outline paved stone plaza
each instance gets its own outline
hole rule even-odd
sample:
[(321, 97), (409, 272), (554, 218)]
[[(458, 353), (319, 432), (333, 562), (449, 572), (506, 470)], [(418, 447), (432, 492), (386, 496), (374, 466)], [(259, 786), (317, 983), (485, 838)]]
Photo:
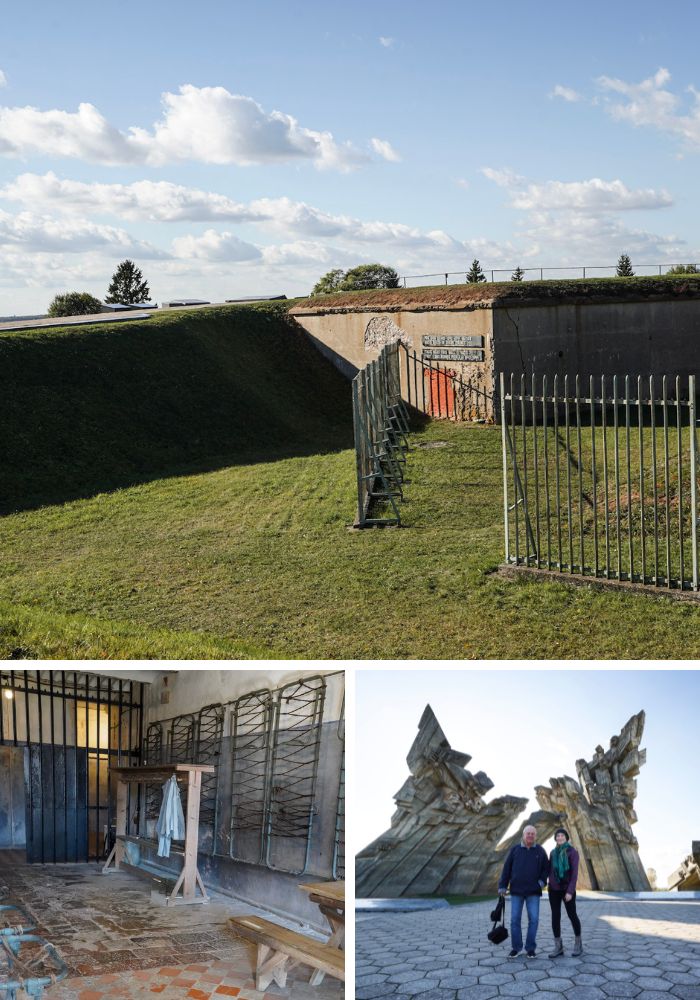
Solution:
[[(568, 919), (562, 912), (562, 927), (566, 956), (551, 961), (546, 957), (553, 944), (548, 900), (544, 897), (541, 904), (537, 958), (509, 960), (510, 938), (501, 946), (493, 946), (487, 939), (494, 901), (413, 913), (358, 913), (356, 919), (356, 1000), (377, 1000), (388, 996), (393, 1000), (488, 1000), (495, 997), (527, 997), (542, 991), (543, 997), (564, 996), (569, 1000), (605, 1000), (609, 997), (627, 997), (639, 1000), (700, 1000), (700, 901), (643, 900), (586, 892), (576, 897), (583, 928), (584, 951), (580, 958), (569, 957), (574, 939)], [(505, 926), (511, 916), (509, 902)]]

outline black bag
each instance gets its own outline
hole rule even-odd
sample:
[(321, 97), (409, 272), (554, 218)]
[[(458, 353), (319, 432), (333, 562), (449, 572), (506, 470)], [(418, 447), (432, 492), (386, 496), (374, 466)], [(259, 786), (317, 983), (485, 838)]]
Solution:
[(500, 895), (497, 905), (491, 913), (491, 918), (494, 922), (491, 930), (487, 935), (488, 940), (495, 944), (500, 944), (509, 938), (509, 933), (505, 926), (505, 897)]

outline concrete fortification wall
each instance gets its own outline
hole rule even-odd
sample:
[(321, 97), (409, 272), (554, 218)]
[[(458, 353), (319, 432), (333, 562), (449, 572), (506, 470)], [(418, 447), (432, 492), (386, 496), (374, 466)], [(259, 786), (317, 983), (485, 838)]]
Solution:
[[(385, 342), (399, 340), (426, 362), (436, 360), (490, 395), (498, 389), (498, 373), (553, 375), (687, 375), (700, 373), (700, 276), (641, 279), (496, 284), (348, 293), (310, 299), (295, 306), (290, 312), (321, 350), (349, 377), (373, 359)], [(435, 356), (435, 339), (446, 338), (447, 356)], [(475, 343), (482, 357), (473, 361)]]

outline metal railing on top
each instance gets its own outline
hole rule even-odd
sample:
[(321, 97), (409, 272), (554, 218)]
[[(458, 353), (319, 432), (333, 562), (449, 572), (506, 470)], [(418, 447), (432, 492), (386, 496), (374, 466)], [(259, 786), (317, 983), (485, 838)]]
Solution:
[(505, 557), (509, 564), (666, 589), (698, 592), (698, 476), (696, 380), (653, 376), (535, 378), (500, 374), (500, 396), (503, 466)]
[[(521, 268), (525, 280), (545, 280), (549, 277), (566, 277), (572, 279), (582, 279), (594, 277), (616, 277), (617, 264), (610, 265), (542, 266)], [(436, 283), (453, 284), (468, 283), (468, 270), (399, 276), (399, 282), (406, 288), (410, 282), (426, 279), (441, 279)], [(689, 265), (686, 264), (663, 263), (665, 264), (631, 264), (637, 277), (662, 275), (674, 267)], [(484, 275), (490, 275), (490, 281), (509, 281), (517, 267), (483, 269)], [(690, 264), (697, 269), (700, 274), (700, 264)]]

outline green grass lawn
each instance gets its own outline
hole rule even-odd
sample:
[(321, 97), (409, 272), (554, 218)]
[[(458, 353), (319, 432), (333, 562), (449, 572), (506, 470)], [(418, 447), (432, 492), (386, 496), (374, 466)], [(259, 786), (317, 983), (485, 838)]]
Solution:
[[(0, 655), (6, 656), (219, 658), (254, 656), (345, 658), (691, 658), (700, 654), (700, 607), (668, 600), (529, 579), (507, 580), (494, 573), (503, 557), (500, 429), (434, 422), (412, 437), (402, 528), (353, 531), (355, 473), (353, 452), (318, 446), (318, 454), (292, 454), (274, 461), (229, 464), (184, 475), (171, 474), (107, 492), (11, 513), (0, 520), (0, 546), (4, 567), (0, 583)], [(338, 425), (339, 443), (347, 429)]]

